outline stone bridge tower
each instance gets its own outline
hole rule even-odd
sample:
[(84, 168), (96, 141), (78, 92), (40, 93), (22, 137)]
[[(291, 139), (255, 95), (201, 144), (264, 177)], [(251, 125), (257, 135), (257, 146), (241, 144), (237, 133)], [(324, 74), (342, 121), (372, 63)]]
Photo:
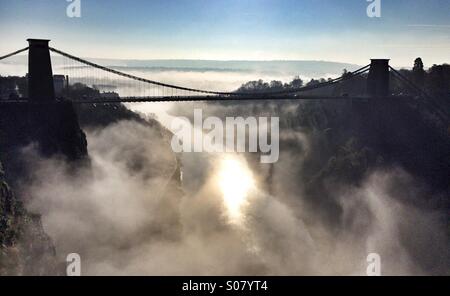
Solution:
[(55, 101), (55, 93), (54, 88), (52, 68), (49, 49), (49, 40), (37, 39), (28, 39), (29, 44), (28, 63), (28, 91), (29, 101), (34, 102), (50, 102)]
[(386, 97), (390, 95), (390, 84), (389, 63), (389, 59), (372, 59), (368, 76), (367, 81), (367, 95), (374, 97)]

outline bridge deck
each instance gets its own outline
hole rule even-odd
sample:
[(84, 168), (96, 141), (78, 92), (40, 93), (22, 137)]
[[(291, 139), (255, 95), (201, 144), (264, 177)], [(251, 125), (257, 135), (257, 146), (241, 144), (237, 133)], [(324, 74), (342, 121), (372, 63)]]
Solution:
[[(268, 96), (209, 96), (169, 96), (135, 97), (104, 98), (90, 98), (71, 100), (70, 101), (76, 104), (91, 104), (120, 103), (160, 102), (180, 102), (184, 101), (188, 102), (203, 101), (253, 101), (268, 100), (272, 101), (289, 100), (366, 100), (370, 99), (370, 100), (386, 98), (395, 99), (409, 99), (413, 97), (409, 96), (399, 96), (379, 97), (359, 96), (355, 97), (345, 96), (316, 96), (294, 95)], [(0, 104), (29, 103), (28, 99), (24, 98), (17, 100), (0, 100)], [(62, 98), (56, 101), (68, 101)]]

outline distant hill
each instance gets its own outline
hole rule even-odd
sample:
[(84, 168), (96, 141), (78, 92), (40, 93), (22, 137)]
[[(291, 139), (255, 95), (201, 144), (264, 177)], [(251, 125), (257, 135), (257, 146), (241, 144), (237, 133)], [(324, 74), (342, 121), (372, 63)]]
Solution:
[[(282, 73), (286, 75), (302, 75), (310, 77), (322, 77), (332, 75), (341, 74), (343, 69), (353, 71), (361, 66), (354, 64), (326, 61), (317, 61), (299, 60), (295, 61), (287, 60), (259, 61), (244, 61), (232, 60), (228, 61), (212, 60), (182, 60), (178, 59), (170, 60), (144, 60), (122, 59), (113, 59), (85, 58), (88, 60), (106, 66), (114, 66), (131, 70), (164, 71), (188, 71), (195, 72), (218, 71), (245, 72), (251, 72), (279, 74)], [(10, 57), (7, 62), (8, 64), (25, 65), (29, 62), (26, 55)], [(62, 58), (56, 56), (51, 59), (55, 68), (63, 64)]]

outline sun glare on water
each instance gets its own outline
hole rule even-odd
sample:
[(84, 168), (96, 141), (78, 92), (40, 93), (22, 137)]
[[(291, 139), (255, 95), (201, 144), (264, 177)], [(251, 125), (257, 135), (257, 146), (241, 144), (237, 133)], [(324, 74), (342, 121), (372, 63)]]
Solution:
[(243, 208), (248, 202), (248, 195), (255, 185), (254, 179), (251, 172), (245, 162), (241, 161), (238, 157), (232, 156), (227, 156), (221, 160), (219, 172), (219, 186), (223, 196), (224, 202), (230, 222), (237, 224), (241, 222), (243, 213), (242, 214)]

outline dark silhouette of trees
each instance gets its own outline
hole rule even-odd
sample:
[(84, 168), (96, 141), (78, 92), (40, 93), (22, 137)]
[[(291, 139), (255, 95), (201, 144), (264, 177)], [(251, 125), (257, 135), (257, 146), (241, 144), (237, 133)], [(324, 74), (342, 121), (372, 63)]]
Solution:
[(9, 77), (0, 76), (0, 96), (3, 98), (16, 99), (20, 97), (27, 97), (28, 94), (27, 79), (26, 77), (8, 76)]
[(414, 62), (414, 66), (412, 71), (412, 75), (414, 83), (422, 89), (425, 83), (425, 77), (426, 73), (424, 69), (424, 65), (422, 60), (419, 56)]
[(270, 82), (270, 89), (274, 91), (279, 90), (283, 90), (284, 87), (282, 82), (280, 81), (274, 80)]
[(98, 97), (100, 96), (100, 92), (96, 89), (87, 86), (81, 83), (75, 83), (68, 88), (70, 89), (64, 89), (63, 92), (63, 97), (66, 97), (70, 99), (81, 99), (87, 97)]
[(430, 68), (427, 76), (426, 87), (429, 92), (434, 95), (441, 98), (450, 98), (450, 65), (446, 64), (441, 65), (434, 65)]
[(270, 86), (266, 81), (265, 83), (262, 79), (255, 81), (250, 81), (242, 85), (237, 91), (238, 92), (246, 92), (250, 93), (255, 92), (267, 90), (271, 87)]
[(298, 88), (303, 87), (303, 83), (304, 83), (302, 79), (301, 80), (299, 76), (297, 76), (288, 84), (288, 88), (294, 89)]

